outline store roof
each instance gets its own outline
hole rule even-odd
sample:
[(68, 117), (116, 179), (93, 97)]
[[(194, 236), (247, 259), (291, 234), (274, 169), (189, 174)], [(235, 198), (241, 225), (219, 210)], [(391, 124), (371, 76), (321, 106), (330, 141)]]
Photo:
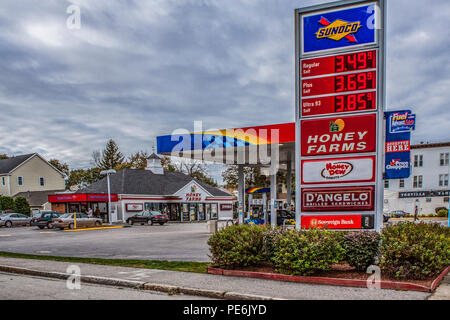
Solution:
[[(155, 174), (148, 170), (131, 169), (126, 168), (110, 176), (111, 193), (118, 194), (149, 195), (157, 195), (168, 196), (173, 195), (193, 180), (214, 196), (231, 196), (230, 194), (217, 188), (200, 181), (180, 172), (165, 172), (163, 175)], [(107, 193), (107, 178), (103, 179), (93, 183), (89, 186), (76, 192), (78, 193)]]
[(49, 190), (47, 191), (35, 191), (21, 192), (15, 195), (14, 198), (21, 197), (25, 197), (29, 203), (31, 207), (41, 206), (48, 202), (48, 196), (56, 193), (64, 191), (65, 190)]
[(1, 159), (0, 162), (0, 174), (5, 174), (9, 173), (13, 170), (31, 157), (35, 155), (36, 154), (25, 154), (27, 155), (23, 155), (7, 158), (9, 159)]

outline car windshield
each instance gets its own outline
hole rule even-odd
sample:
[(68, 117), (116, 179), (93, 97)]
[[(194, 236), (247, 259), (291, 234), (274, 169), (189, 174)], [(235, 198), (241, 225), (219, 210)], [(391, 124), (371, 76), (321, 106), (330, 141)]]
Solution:
[(33, 218), (38, 218), (42, 217), (43, 213), (37, 213), (33, 215)]
[(154, 216), (159, 215), (161, 215), (161, 213), (157, 211), (151, 211), (151, 213), (150, 214)]
[(71, 218), (72, 214), (64, 214), (60, 217), (63, 218)]
[(2, 214), (0, 214), (0, 217), (3, 217), (9, 215), (5, 213)]

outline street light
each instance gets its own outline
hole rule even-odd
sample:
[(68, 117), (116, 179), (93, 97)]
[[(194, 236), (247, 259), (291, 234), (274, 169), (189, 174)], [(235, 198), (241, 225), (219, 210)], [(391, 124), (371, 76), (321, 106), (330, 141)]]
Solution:
[(100, 172), (100, 174), (105, 175), (107, 175), (107, 179), (108, 197), (108, 216), (109, 224), (112, 225), (111, 212), (111, 204), (110, 185), (110, 174), (114, 174), (117, 172), (113, 169), (109, 169), (111, 170), (104, 170)]

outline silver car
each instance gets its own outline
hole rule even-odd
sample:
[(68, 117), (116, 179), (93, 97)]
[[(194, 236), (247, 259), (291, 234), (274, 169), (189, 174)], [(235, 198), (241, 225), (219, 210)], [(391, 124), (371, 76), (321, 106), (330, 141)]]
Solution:
[(2, 213), (4, 214), (0, 214), (0, 226), (5, 226), (9, 228), (13, 227), (14, 226), (24, 226), (29, 225), (31, 221), (31, 217), (29, 217), (23, 214), (19, 213)]
[[(58, 228), (62, 230), (66, 228), (73, 229), (75, 228), (75, 221), (73, 213), (67, 213), (62, 215), (58, 218), (52, 219), (51, 226), (54, 228)], [(98, 226), (97, 227), (102, 225), (102, 220), (99, 218), (91, 218), (86, 214), (80, 213), (76, 213), (76, 228), (83, 228), (87, 227)]]

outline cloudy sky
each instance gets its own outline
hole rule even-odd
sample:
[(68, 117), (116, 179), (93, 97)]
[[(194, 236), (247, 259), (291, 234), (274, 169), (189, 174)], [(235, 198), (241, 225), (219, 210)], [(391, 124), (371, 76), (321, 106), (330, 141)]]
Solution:
[[(108, 138), (116, 139), (125, 155), (140, 150), (151, 151), (158, 135), (170, 134), (174, 129), (183, 128), (193, 131), (193, 120), (202, 120), (204, 129), (249, 126), (294, 121), (294, 57), (293, 8), (326, 2), (310, 0), (82, 0), (77, 1), (55, 0), (1, 0), (0, 10), (0, 153), (15, 154), (38, 152), (47, 158), (57, 158), (70, 164), (71, 168), (89, 166), (93, 150), (103, 148)], [(450, 37), (450, 0), (390, 0), (388, 6), (388, 51), (387, 96), (389, 109), (412, 108), (418, 116), (417, 130), (413, 135), (413, 141), (450, 141)], [(78, 4), (81, 11), (81, 29), (67, 29), (67, 8), (73, 3)]]

